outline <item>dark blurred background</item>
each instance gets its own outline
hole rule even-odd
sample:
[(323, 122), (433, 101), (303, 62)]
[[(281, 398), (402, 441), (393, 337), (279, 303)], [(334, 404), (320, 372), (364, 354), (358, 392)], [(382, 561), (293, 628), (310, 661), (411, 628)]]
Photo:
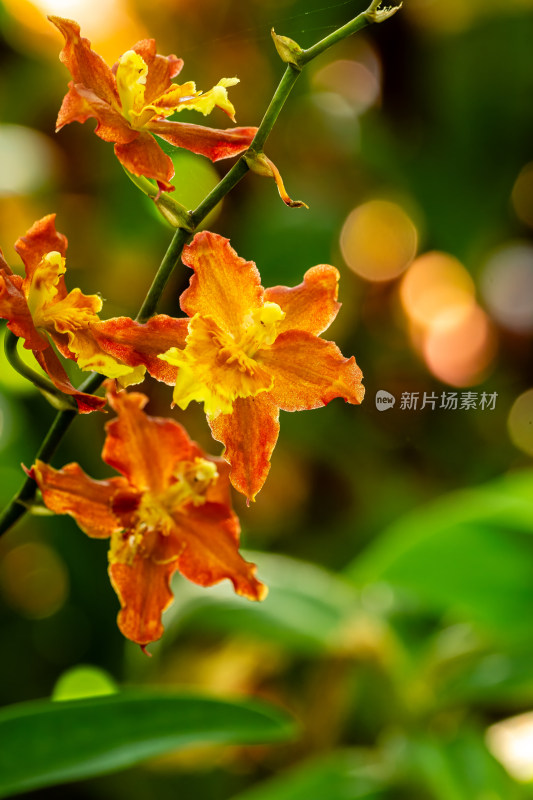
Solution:
[[(198, 590), (177, 576), (165, 637), (150, 661), (120, 635), (114, 623), (118, 604), (106, 577), (106, 544), (87, 539), (69, 518), (29, 517), (0, 541), (1, 703), (49, 696), (60, 675), (84, 663), (105, 683), (192, 686), (223, 694), (257, 694), (287, 707), (303, 721), (303, 739), (287, 747), (196, 750), (113, 776), (26, 796), (59, 798), (190, 797), (214, 800), (401, 798), (412, 800), (500, 800), (533, 797), (533, 546), (533, 374), (533, 2), (529, 0), (407, 0), (400, 13), (329, 50), (304, 70), (265, 148), (280, 169), (291, 197), (306, 201), (310, 210), (285, 208), (272, 182), (249, 174), (206, 220), (208, 228), (228, 237), (241, 256), (256, 261), (265, 285), (295, 285), (314, 264), (331, 263), (339, 267), (341, 312), (328, 334), (347, 356), (354, 354), (365, 375), (366, 399), (360, 408), (335, 401), (322, 410), (283, 415), (269, 480), (250, 509), (236, 496), (244, 540), (272, 592), (263, 607), (252, 607), (221, 589)], [(40, 217), (55, 210), (57, 228), (69, 237), (67, 285), (104, 296), (103, 318), (136, 314), (173, 232), (149, 201), (129, 182), (108, 145), (92, 135), (93, 121), (54, 133), (55, 119), (70, 76), (57, 59), (63, 40), (45, 18), (50, 13), (73, 18), (110, 65), (139, 38), (155, 37), (161, 54), (175, 53), (186, 61), (180, 78), (207, 90), (222, 77), (241, 77), (230, 93), (240, 125), (258, 124), (283, 71), (269, 29), (309, 46), (365, 8), (356, 0), (325, 5), (319, 0), (195, 0), (5, 0), (0, 3), (0, 244), (13, 270), (22, 271), (12, 244)], [(37, 392), (3, 362), (0, 374), (0, 497), (6, 504), (22, 480), (21, 461), (29, 466), (54, 413)], [(95, 478), (111, 474), (100, 459), (104, 419), (97, 415), (77, 420), (53, 461), (56, 467), (75, 459)], [(193, 209), (228, 168), (184, 151), (174, 152), (176, 199)], [(149, 413), (175, 416), (208, 451), (218, 453), (200, 407), (170, 412), (171, 390), (148, 379)], [(189, 281), (185, 267), (173, 276), (158, 310), (178, 316), (178, 297)], [(179, 117), (225, 128), (228, 119), (217, 109), (207, 120), (190, 113)], [(375, 401), (379, 390), (395, 396), (385, 411)]]

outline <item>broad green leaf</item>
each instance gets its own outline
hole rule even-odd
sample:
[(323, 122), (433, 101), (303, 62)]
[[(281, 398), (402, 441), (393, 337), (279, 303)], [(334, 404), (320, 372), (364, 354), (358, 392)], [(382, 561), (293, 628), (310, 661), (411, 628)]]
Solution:
[(414, 781), (423, 785), (431, 792), (430, 797), (435, 800), (495, 800), (518, 800), (524, 797), (523, 791), (489, 752), (484, 741), (484, 735), (482, 730), (467, 729), (449, 740), (442, 740), (429, 735), (412, 740), (408, 743), (404, 765)]
[(8, 706), (0, 711), (0, 797), (6, 797), (28, 790), (103, 774), (130, 766), (148, 758), (196, 743), (249, 744), (281, 741), (294, 735), (294, 724), (282, 711), (264, 704), (245, 700), (229, 702), (207, 697), (184, 694), (139, 691), (125, 692), (111, 696), (64, 702), (40, 701)]
[(469, 653), (446, 659), (434, 671), (436, 682), (436, 697), (439, 707), (460, 703), (485, 708), (527, 708), (533, 706), (533, 676), (531, 666), (533, 662), (533, 648), (526, 642), (520, 646), (490, 650), (486, 648)]
[[(177, 577), (173, 585), (176, 602), (166, 616), (167, 626), (187, 626), (245, 633), (278, 643), (293, 651), (311, 653), (342, 645), (344, 625), (357, 612), (358, 604), (357, 594), (346, 580), (320, 567), (287, 557), (248, 552), (245, 557), (258, 565), (258, 574), (269, 587), (269, 595), (260, 603), (249, 603), (235, 596), (230, 586), (222, 584), (207, 591)], [(171, 638), (167, 627), (167, 641)]]
[(519, 637), (529, 633), (533, 611), (533, 492), (533, 472), (526, 471), (510, 475), (479, 488), (450, 494), (425, 507), (418, 509), (394, 523), (366, 550), (348, 570), (358, 587), (381, 581), (410, 592), (436, 609), (448, 610), (507, 637)]
[(339, 752), (324, 758), (305, 762), (297, 767), (238, 795), (232, 800), (380, 800), (386, 796), (380, 790), (380, 781), (374, 776), (379, 770), (374, 763), (367, 763), (359, 753)]

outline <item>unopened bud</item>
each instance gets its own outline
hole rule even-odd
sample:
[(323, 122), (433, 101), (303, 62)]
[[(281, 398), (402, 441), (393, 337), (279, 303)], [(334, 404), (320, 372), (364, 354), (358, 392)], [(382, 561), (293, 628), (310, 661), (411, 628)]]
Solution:
[(279, 55), (284, 62), (289, 64), (301, 71), (301, 57), (304, 51), (303, 50), (298, 43), (288, 37), (276, 34), (272, 27), (271, 33), (275, 46)]
[(195, 227), (192, 216), (188, 210), (174, 199), (167, 193), (161, 193), (158, 198), (153, 198), (156, 206), (161, 215), (175, 228), (182, 228), (190, 232), (194, 231)]

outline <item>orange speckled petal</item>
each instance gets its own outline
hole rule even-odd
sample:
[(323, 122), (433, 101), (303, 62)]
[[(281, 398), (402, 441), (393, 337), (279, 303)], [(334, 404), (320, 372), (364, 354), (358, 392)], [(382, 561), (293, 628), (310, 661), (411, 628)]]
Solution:
[(172, 419), (148, 416), (142, 411), (148, 400), (145, 394), (134, 392), (114, 392), (111, 382), (108, 382), (108, 401), (119, 416), (106, 425), (107, 436), (102, 455), (104, 461), (122, 473), (135, 488), (141, 491), (149, 490), (157, 493), (167, 487), (171, 476), (180, 461), (194, 459), (198, 454), (198, 448), (189, 438), (184, 428)]
[[(112, 544), (109, 569), (109, 577), (121, 603), (121, 608), (117, 620), (119, 628), (125, 637), (143, 646), (160, 638), (164, 630), (161, 620), (162, 613), (171, 604), (173, 597), (170, 587), (170, 580), (178, 565), (176, 559), (168, 548), (172, 543), (165, 537), (155, 534), (160, 539), (160, 546), (150, 554), (145, 554), (141, 548), (130, 563), (117, 559), (113, 552), (119, 550), (119, 546)], [(112, 541), (116, 543), (121, 534), (115, 534)]]
[[(27, 296), (34, 272), (40, 264), (43, 257), (47, 254), (54, 251), (65, 257), (68, 244), (66, 237), (56, 231), (55, 224), (56, 214), (50, 214), (35, 222), (25, 235), (17, 240), (15, 244), (15, 249), (24, 263), (26, 270), (26, 277), (23, 284), (24, 291)], [(61, 276), (56, 284), (57, 294), (57, 300), (63, 299), (67, 293), (63, 277)]]
[(70, 72), (75, 83), (81, 83), (110, 105), (120, 106), (114, 78), (111, 70), (100, 56), (92, 50), (88, 39), (81, 37), (79, 25), (74, 21), (56, 16), (49, 16), (48, 19), (55, 25), (65, 38), (65, 45), (59, 56), (60, 60)]
[(104, 398), (84, 393), (77, 390), (71, 383), (60, 361), (51, 346), (46, 349), (41, 351), (33, 351), (35, 357), (40, 366), (48, 375), (55, 386), (62, 392), (73, 397), (77, 402), (79, 414), (88, 413), (97, 410), (102, 410), (107, 403)]
[(256, 127), (238, 127), (226, 129), (216, 129), (194, 124), (174, 121), (152, 119), (147, 125), (148, 129), (176, 147), (182, 147), (200, 155), (204, 155), (212, 161), (232, 157), (241, 153), (249, 147), (257, 131)]
[(175, 188), (169, 182), (174, 175), (174, 166), (170, 157), (166, 155), (151, 134), (142, 131), (134, 140), (128, 143), (115, 145), (115, 154), (124, 167), (135, 175), (142, 176), (156, 180), (162, 191), (171, 191)]
[(231, 465), (230, 478), (233, 486), (250, 500), (254, 500), (255, 496), (263, 486), (270, 469), (270, 458), (276, 444), (279, 432), (279, 410), (272, 400), (269, 392), (253, 397), (235, 400), (232, 414), (221, 415), (209, 421), (213, 437), (225, 445), (224, 459)]
[(364, 390), (361, 384), (362, 374), (353, 357), (346, 360), (335, 344), (321, 339), (304, 331), (289, 331), (279, 336), (270, 348), (259, 351), (256, 355), (256, 360), (267, 368), (275, 379), (270, 394), (275, 403), (285, 411), (294, 411), (317, 408), (327, 404), (334, 398), (340, 397), (351, 403), (358, 404), (363, 400)]
[(256, 567), (242, 558), (238, 551), (239, 535), (239, 525), (237, 517), (226, 506), (210, 503), (196, 507), (190, 504), (180, 513), (173, 514), (176, 524), (175, 536), (181, 547), (178, 562), (179, 571), (188, 579), (202, 586), (211, 586), (226, 578), (230, 579), (237, 594), (252, 600), (261, 600), (266, 596), (267, 588), (255, 578)]
[(156, 53), (156, 44), (154, 39), (145, 39), (136, 43), (131, 49), (140, 55), (144, 61), (148, 69), (146, 80), (144, 87), (144, 96), (146, 104), (150, 103), (161, 94), (166, 91), (171, 84), (171, 79), (178, 75), (183, 66), (183, 60), (174, 55), (164, 56)]
[(131, 128), (118, 110), (99, 97), (91, 90), (80, 84), (74, 84), (70, 82), (69, 91), (63, 100), (56, 123), (56, 133), (65, 125), (75, 121), (83, 123), (90, 118), (96, 118), (98, 123), (95, 132), (102, 140), (118, 143), (126, 143), (136, 139), (139, 133)]
[(294, 287), (276, 286), (265, 290), (265, 300), (278, 304), (285, 313), (285, 318), (279, 323), (278, 330), (280, 334), (291, 329), (303, 330), (317, 335), (326, 330), (336, 317), (341, 304), (337, 302), (339, 272), (335, 267), (327, 265), (317, 265), (306, 272), (302, 283)]
[(68, 514), (74, 518), (82, 530), (92, 537), (105, 538), (121, 528), (121, 523), (112, 510), (112, 499), (118, 490), (127, 488), (127, 482), (122, 478), (116, 478), (100, 481), (91, 479), (76, 463), (69, 464), (58, 471), (43, 462), (37, 460), (30, 473), (37, 483), (47, 507), (57, 514)]
[(183, 311), (191, 317), (197, 314), (211, 317), (222, 328), (235, 334), (240, 333), (245, 320), (249, 317), (252, 310), (262, 305), (264, 292), (259, 273), (254, 263), (240, 258), (230, 245), (228, 240), (217, 234), (205, 231), (195, 235), (191, 244), (185, 247), (183, 253), (183, 263), (194, 270), (189, 287), (181, 296), (180, 305)]
[(23, 280), (21, 276), (14, 275), (4, 260), (0, 252), (0, 318), (8, 320), (7, 326), (16, 336), (25, 339), (24, 348), (36, 351), (45, 349), (49, 347), (49, 343), (47, 339), (40, 335), (34, 325), (22, 287)]
[(184, 349), (188, 330), (189, 318), (176, 318), (161, 314), (151, 318), (145, 323), (141, 324), (127, 317), (114, 318), (91, 325), (91, 331), (96, 341), (103, 350), (124, 363), (132, 367), (145, 366), (152, 377), (169, 385), (173, 385), (176, 380), (177, 368), (157, 357), (173, 347)]

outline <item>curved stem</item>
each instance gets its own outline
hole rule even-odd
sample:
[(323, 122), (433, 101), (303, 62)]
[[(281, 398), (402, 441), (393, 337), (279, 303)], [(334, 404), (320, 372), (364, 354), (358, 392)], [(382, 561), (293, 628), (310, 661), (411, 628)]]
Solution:
[[(28, 476), (15, 496), (0, 517), (0, 535), (5, 532), (17, 522), (28, 510), (35, 498), (37, 486), (33, 478)], [(77, 409), (61, 411), (57, 413), (51, 426), (36, 455), (34, 460), (39, 460), (47, 462), (51, 459), (64, 436), (77, 415)], [(80, 385), (80, 391), (91, 393), (95, 392), (106, 378), (98, 373), (93, 373)]]
[(39, 373), (27, 365), (21, 358), (17, 350), (19, 339), (11, 330), (6, 329), (4, 341), (4, 348), (7, 360), (16, 372), (36, 386), (46, 396), (50, 396), (50, 401), (57, 408), (64, 410), (77, 410), (77, 405), (75, 400), (57, 389), (55, 385), (44, 375)]
[[(173, 271), (178, 264), (184, 247), (193, 233), (178, 227), (173, 237), (139, 311), (135, 320), (144, 323), (154, 314), (161, 295)], [(289, 63), (267, 109), (249, 149), (253, 156), (261, 151), (290, 93), (300, 74), (300, 70)], [(360, 30), (371, 22), (379, 22), (391, 15), (396, 9), (378, 13), (380, 0), (373, 0), (368, 8), (348, 23), (303, 52), (300, 58), (299, 66), (306, 64), (332, 46), (343, 39)], [(194, 227), (198, 227), (208, 214), (240, 181), (250, 169), (242, 156), (191, 214)], [(5, 532), (21, 517), (26, 513), (36, 494), (37, 486), (29, 476), (0, 518), (0, 535)], [(51, 458), (64, 435), (77, 415), (75, 411), (67, 410), (57, 414), (35, 458), (46, 462)], [(106, 378), (94, 372), (79, 388), (83, 391), (93, 393)], [(139, 188), (150, 195), (150, 189), (143, 183)]]

